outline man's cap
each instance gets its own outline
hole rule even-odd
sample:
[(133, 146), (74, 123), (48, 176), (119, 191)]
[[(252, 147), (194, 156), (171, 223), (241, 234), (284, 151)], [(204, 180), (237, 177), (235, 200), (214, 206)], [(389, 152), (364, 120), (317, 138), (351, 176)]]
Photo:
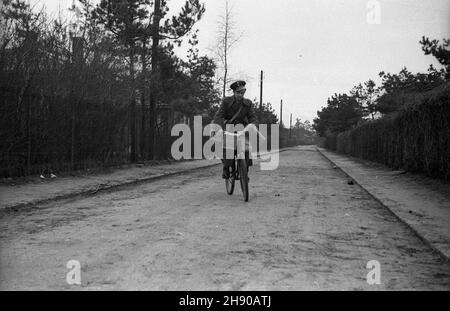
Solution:
[(233, 91), (235, 91), (240, 88), (246, 86), (246, 82), (244, 81), (237, 81), (233, 83), (232, 83), (230, 87)]

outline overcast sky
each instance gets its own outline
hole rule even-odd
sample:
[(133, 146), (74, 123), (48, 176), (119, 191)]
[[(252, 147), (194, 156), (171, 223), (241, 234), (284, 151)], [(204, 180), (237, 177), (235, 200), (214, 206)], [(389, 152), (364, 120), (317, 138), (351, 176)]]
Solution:
[[(367, 4), (375, 2), (367, 0), (230, 0), (234, 7), (234, 18), (243, 36), (240, 42), (232, 52), (231, 69), (235, 77), (239, 79), (239, 73), (248, 78), (247, 97), (251, 99), (259, 98), (259, 77), (261, 69), (265, 71), (264, 90), (264, 102), (271, 102), (278, 115), (282, 98), (284, 102), (283, 117), (284, 124), (288, 124), (290, 113), (295, 118), (312, 121), (316, 116), (317, 110), (326, 105), (327, 98), (336, 93), (348, 92), (354, 85), (372, 79), (379, 83), (378, 74), (381, 71), (397, 73), (405, 66), (412, 72), (425, 72), (431, 64), (439, 66), (432, 56), (425, 56), (421, 49), (419, 42), (423, 35), (436, 39), (450, 38), (450, 0), (379, 0), (380, 8), (379, 25), (372, 5), (369, 9)], [(224, 10), (225, 0), (204, 1), (207, 13), (198, 24), (200, 42), (199, 47), (202, 54), (209, 54), (208, 48), (213, 47), (216, 35), (218, 18)], [(54, 12), (59, 6), (64, 9), (70, 6), (73, 0), (39, 0)], [(184, 0), (168, 0), (172, 15), (176, 13)]]

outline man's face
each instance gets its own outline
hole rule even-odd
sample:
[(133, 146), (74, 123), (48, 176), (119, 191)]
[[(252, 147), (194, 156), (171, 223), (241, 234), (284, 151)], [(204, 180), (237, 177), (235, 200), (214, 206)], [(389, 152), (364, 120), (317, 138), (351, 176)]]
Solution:
[(243, 99), (246, 92), (246, 89), (244, 88), (240, 88), (235, 91), (234, 90), (234, 94), (237, 100), (240, 101)]

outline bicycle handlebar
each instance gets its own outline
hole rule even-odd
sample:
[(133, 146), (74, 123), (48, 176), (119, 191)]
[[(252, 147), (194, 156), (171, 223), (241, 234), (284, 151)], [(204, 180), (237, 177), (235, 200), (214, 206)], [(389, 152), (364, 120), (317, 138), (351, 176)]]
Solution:
[(229, 136), (238, 137), (242, 136), (245, 132), (249, 132), (251, 129), (256, 131), (261, 140), (266, 140), (266, 137), (263, 135), (261, 133), (256, 127), (254, 124), (249, 124), (241, 131), (239, 131), (236, 133), (225, 131), (221, 129), (217, 134), (221, 134), (222, 133)]

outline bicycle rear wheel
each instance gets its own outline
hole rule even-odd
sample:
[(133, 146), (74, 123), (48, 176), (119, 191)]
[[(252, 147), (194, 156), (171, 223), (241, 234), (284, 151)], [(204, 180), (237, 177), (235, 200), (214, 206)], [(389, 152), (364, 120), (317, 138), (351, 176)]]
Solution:
[(247, 163), (245, 159), (239, 159), (238, 162), (238, 167), (241, 187), (245, 202), (248, 202), (249, 198), (248, 178)]

